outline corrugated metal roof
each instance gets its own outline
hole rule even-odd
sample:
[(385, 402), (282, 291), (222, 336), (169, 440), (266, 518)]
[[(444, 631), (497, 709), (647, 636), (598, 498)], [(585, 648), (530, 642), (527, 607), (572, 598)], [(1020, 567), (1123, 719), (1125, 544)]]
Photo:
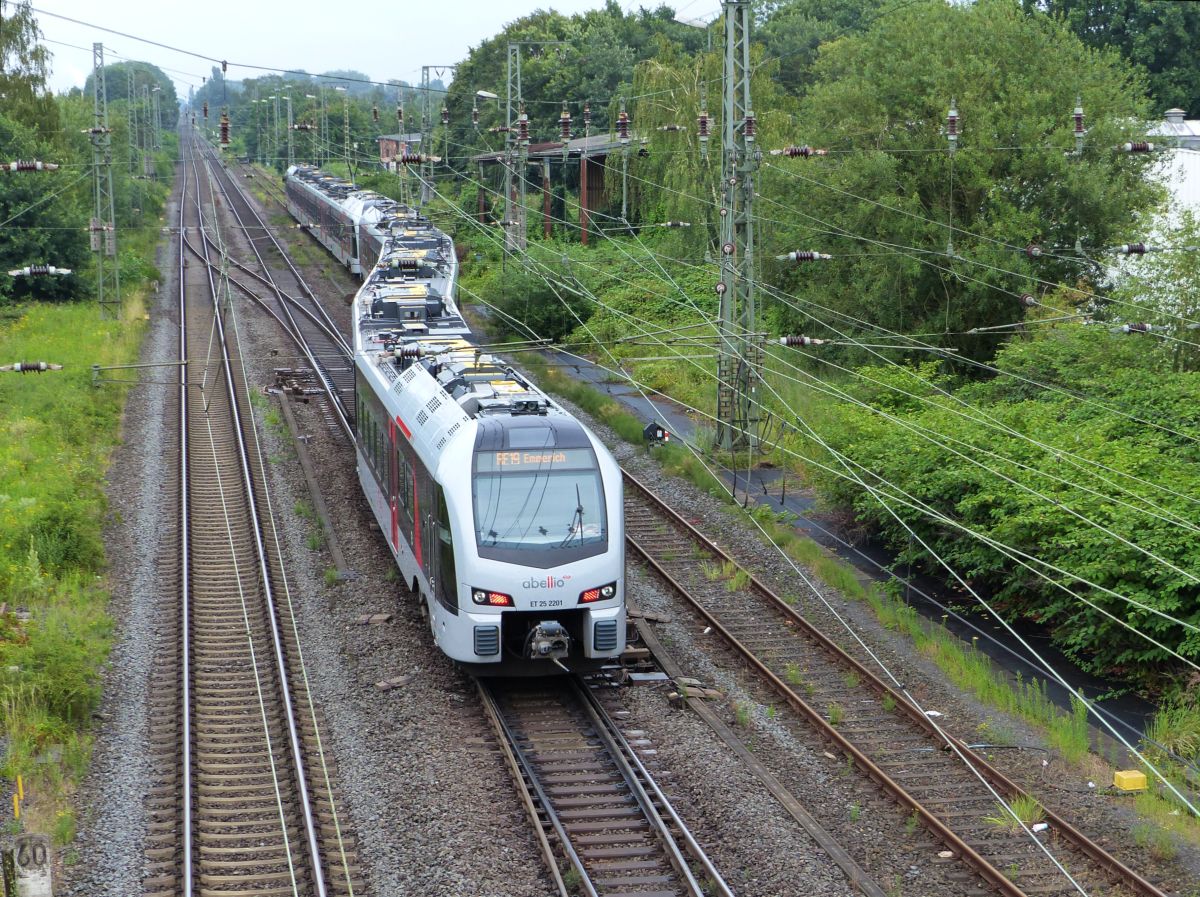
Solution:
[(1165, 120), (1147, 131), (1150, 136), (1171, 138), (1177, 146), (1190, 149), (1200, 149), (1200, 119), (1186, 119), (1186, 114), (1184, 110), (1177, 108), (1168, 110), (1165, 114)]
[[(621, 149), (622, 145), (616, 135), (609, 133), (601, 133), (582, 138), (575, 138), (567, 142), (568, 155), (576, 157), (581, 155), (594, 156), (603, 156)], [(563, 143), (559, 141), (534, 144), (529, 147), (529, 159), (554, 158), (561, 158)], [(502, 160), (504, 155), (503, 151), (496, 151), (477, 155), (471, 158), (477, 163), (497, 162)], [(635, 134), (631, 134), (629, 145), (634, 152), (641, 144), (641, 138)]]

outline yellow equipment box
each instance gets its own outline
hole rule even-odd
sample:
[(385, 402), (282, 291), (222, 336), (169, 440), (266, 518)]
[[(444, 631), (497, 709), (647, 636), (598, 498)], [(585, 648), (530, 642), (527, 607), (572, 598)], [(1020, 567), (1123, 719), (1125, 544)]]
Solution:
[(1122, 791), (1134, 791), (1145, 790), (1147, 786), (1147, 781), (1146, 776), (1143, 772), (1136, 770), (1124, 770), (1115, 772), (1113, 786)]

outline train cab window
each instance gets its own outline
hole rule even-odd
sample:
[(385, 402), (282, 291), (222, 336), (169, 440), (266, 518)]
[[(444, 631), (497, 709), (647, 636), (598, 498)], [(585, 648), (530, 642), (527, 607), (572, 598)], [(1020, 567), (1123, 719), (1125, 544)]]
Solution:
[(478, 450), (475, 455), (472, 493), (477, 544), (481, 557), (545, 567), (604, 553), (608, 544), (607, 518), (602, 479), (595, 456), (590, 448), (520, 447), (510, 447), (503, 450)]

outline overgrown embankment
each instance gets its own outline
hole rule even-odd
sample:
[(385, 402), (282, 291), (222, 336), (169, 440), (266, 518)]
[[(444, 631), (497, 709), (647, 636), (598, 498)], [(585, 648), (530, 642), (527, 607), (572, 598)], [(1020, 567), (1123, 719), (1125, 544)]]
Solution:
[(143, 330), (149, 283), (158, 277), (152, 261), (159, 233), (153, 228), (127, 234), (122, 244), (123, 306), (119, 321), (102, 315), (96, 303), (38, 303), (9, 309), (0, 330), (0, 358), (61, 363), (63, 370), (37, 374), (0, 374), (0, 595), (4, 595), (0, 626), (0, 712), (6, 744), (2, 767), (6, 779), (21, 776), (25, 795), (20, 824), (28, 830), (51, 832), (58, 843), (67, 843), (74, 836), (75, 818), (68, 801), (91, 756), (91, 722), (101, 696), (101, 672), (111, 644), (112, 621), (108, 613), (103, 527), (117, 512), (106, 507), (105, 476), (110, 452), (119, 440), (119, 425), (127, 388), (122, 384), (93, 385), (91, 367), (136, 362)]

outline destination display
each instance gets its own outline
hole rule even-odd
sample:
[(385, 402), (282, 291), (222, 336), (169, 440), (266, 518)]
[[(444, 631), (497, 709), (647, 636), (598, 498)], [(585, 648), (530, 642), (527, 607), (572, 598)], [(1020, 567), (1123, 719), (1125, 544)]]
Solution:
[(475, 455), (476, 471), (480, 473), (491, 473), (511, 471), (531, 471), (540, 469), (559, 468), (573, 469), (590, 468), (596, 466), (591, 451), (585, 448), (567, 449), (544, 448), (546, 449), (532, 449), (480, 452)]

